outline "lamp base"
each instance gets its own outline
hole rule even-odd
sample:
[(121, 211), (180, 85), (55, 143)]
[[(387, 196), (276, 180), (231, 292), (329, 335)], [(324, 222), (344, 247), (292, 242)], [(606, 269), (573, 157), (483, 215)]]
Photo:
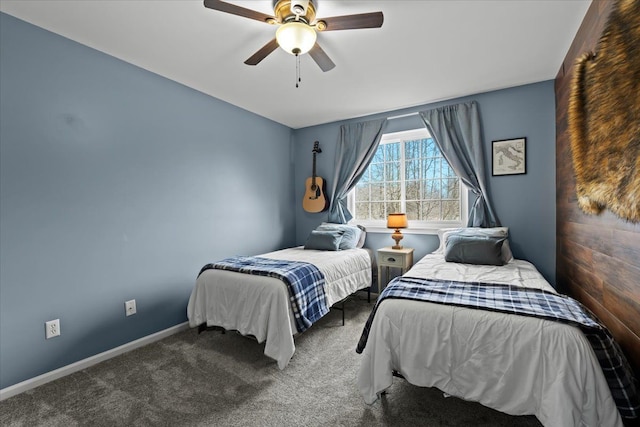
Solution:
[(400, 240), (402, 240), (404, 236), (402, 234), (399, 229), (395, 229), (395, 231), (391, 236), (393, 240), (395, 240), (396, 243), (393, 247), (392, 245), (392, 249), (403, 249), (403, 246), (399, 244)]

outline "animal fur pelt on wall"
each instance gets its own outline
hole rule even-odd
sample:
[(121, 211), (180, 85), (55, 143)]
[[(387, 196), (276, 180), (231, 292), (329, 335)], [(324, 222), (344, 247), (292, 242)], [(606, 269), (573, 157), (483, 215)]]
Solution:
[(588, 53), (581, 56), (576, 63), (574, 78), (572, 82), (568, 116), (573, 164), (576, 177), (576, 189), (580, 208), (587, 213), (596, 214), (606, 208), (625, 220), (640, 223), (640, 0), (620, 0), (614, 5), (595, 53)]

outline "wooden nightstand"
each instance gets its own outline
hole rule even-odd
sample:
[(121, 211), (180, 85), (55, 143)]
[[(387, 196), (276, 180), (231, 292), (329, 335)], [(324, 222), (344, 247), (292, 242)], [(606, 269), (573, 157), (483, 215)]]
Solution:
[[(384, 247), (386, 248), (379, 249), (377, 253), (378, 273), (378, 291), (381, 292), (387, 284), (389, 280), (389, 268), (393, 267), (401, 269), (401, 274), (405, 273), (413, 266), (413, 254), (414, 250), (413, 248), (393, 249), (390, 247)], [(382, 275), (383, 267), (386, 267), (386, 274), (384, 282), (382, 279)]]

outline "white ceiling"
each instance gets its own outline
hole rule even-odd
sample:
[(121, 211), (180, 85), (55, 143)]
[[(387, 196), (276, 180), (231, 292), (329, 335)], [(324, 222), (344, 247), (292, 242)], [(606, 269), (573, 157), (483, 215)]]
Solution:
[[(417, 0), (394, 1), (318, 0), (318, 18), (383, 10), (384, 20), (383, 28), (339, 31), (320, 33), (317, 41), (336, 64), (333, 70), (323, 73), (307, 54), (301, 58), (302, 84), (295, 88), (295, 58), (278, 48), (257, 66), (247, 66), (242, 62), (275, 36), (275, 26), (205, 8), (200, 0), (0, 0), (1, 11), (290, 127), (298, 128), (392, 110), (555, 78), (560, 66), (590, 4), (590, 0)], [(272, 15), (271, 0), (230, 1)]]

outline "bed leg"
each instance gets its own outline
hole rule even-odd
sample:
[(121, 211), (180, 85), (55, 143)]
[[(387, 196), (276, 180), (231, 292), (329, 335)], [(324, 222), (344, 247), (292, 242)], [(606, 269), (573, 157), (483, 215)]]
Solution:
[(345, 305), (346, 301), (349, 297), (349, 296), (340, 301), (335, 303), (331, 308), (342, 311), (342, 326), (345, 326)]
[(367, 290), (367, 300), (370, 305), (371, 299), (371, 288), (370, 286)]
[(392, 376), (394, 376), (400, 378), (405, 379), (405, 378), (400, 372), (396, 370), (392, 370)]
[(224, 328), (215, 326), (210, 327), (205, 323), (201, 323), (203, 324), (198, 325), (198, 334), (200, 334), (205, 331), (210, 330), (220, 330), (222, 334), (226, 334), (226, 330)]

